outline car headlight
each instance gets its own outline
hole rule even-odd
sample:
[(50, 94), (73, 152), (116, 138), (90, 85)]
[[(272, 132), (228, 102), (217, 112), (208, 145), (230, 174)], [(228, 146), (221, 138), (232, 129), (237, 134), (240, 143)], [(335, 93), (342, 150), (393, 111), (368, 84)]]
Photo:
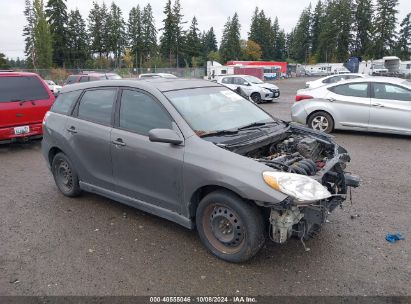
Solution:
[(263, 173), (263, 178), (266, 183), (272, 188), (297, 199), (299, 201), (314, 201), (328, 198), (332, 195), (325, 187), (315, 180), (307, 176), (292, 173), (267, 171)]
[(269, 89), (263, 88), (262, 91), (267, 94), (267, 93), (271, 93), (271, 91)]

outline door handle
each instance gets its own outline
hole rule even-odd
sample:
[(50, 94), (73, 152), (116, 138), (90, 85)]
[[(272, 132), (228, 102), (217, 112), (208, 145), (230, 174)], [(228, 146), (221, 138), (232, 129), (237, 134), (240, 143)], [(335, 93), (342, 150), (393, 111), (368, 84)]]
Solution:
[(126, 146), (126, 145), (121, 138), (117, 138), (117, 139), (113, 141), (113, 144), (117, 146)]
[(328, 98), (328, 101), (333, 102), (337, 99), (330, 97), (332, 98)]
[(67, 131), (73, 134), (77, 133), (77, 131), (75, 127), (73, 126), (69, 127), (71, 128), (67, 128)]
[(385, 106), (384, 105), (379, 103), (375, 103), (373, 104), (372, 105), (372, 106), (381, 108)]

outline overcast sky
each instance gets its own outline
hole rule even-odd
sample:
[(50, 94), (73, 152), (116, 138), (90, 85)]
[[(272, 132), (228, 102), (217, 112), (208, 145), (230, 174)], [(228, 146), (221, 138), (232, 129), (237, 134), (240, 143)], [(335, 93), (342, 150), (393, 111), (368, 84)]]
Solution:
[[(228, 16), (232, 16), (235, 11), (238, 12), (241, 24), (241, 36), (246, 39), (249, 29), (251, 16), (256, 5), (265, 11), (266, 15), (274, 19), (277, 15), (281, 27), (288, 31), (294, 27), (303, 8), (309, 4), (311, 0), (256, 0), (252, 1), (248, 0), (181, 0), (182, 8), (182, 12), (184, 16), (184, 20), (190, 22), (193, 16), (197, 17), (200, 30), (206, 30), (213, 26), (219, 42), (221, 37), (223, 26), (226, 21)], [(13, 58), (20, 57), (24, 57), (24, 39), (22, 36), (22, 32), (25, 22), (25, 18), (23, 14), (25, 0), (0, 0), (2, 8), (0, 12), (0, 52), (5, 53), (7, 57)], [(135, 5), (145, 6), (149, 1), (153, 8), (157, 28), (161, 28), (161, 24), (163, 17), (163, 9), (167, 0), (113, 0), (122, 10), (124, 19), (127, 20), (129, 11)], [(73, 9), (78, 8), (85, 20), (92, 5), (92, 0), (67, 0), (68, 9)], [(398, 18), (400, 22), (411, 10), (411, 0), (400, 0)], [(313, 5), (314, 7), (318, 0), (313, 0)], [(106, 0), (107, 5), (113, 1)], [(101, 4), (104, 0), (97, 0)]]

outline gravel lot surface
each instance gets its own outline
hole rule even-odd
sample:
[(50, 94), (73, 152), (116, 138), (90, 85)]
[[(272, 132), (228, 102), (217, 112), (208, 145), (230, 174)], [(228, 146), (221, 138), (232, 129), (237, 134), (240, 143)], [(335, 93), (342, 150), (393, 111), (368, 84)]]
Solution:
[[(292, 240), (282, 246), (268, 242), (259, 255), (247, 263), (240, 265), (223, 262), (208, 254), (200, 242), (195, 231), (190, 231), (175, 224), (95, 195), (83, 194), (80, 198), (70, 199), (59, 193), (41, 155), (39, 142), (0, 146), (1, 173), (0, 178), (0, 295), (257, 295), (411, 295), (411, 220), (411, 137), (406, 137), (366, 133), (336, 132), (337, 141), (348, 149), (352, 157), (348, 170), (362, 177), (362, 186), (352, 192), (352, 203), (346, 202), (345, 207), (334, 212), (318, 237), (306, 243), (311, 251), (305, 252), (299, 240)], [(285, 120), (290, 120), (290, 110), (296, 90), (304, 86), (305, 78), (277, 81), (282, 94), (278, 102), (261, 105), (264, 109)], [(406, 239), (392, 245), (385, 240), (386, 233), (402, 232)]]

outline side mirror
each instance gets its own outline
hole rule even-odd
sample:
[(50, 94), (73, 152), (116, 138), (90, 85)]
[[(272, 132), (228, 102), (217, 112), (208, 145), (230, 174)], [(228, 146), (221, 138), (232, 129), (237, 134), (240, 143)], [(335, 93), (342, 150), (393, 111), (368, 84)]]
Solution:
[(244, 82), (244, 85), (246, 86), (250, 86), (252, 85), (248, 82)]
[(174, 145), (178, 145), (183, 143), (183, 141), (177, 133), (176, 131), (169, 129), (153, 129), (149, 131), (149, 140), (152, 142), (169, 143)]
[(54, 93), (53, 91), (53, 94), (56, 98), (58, 96), (60, 92), (59, 91), (55, 91)]

